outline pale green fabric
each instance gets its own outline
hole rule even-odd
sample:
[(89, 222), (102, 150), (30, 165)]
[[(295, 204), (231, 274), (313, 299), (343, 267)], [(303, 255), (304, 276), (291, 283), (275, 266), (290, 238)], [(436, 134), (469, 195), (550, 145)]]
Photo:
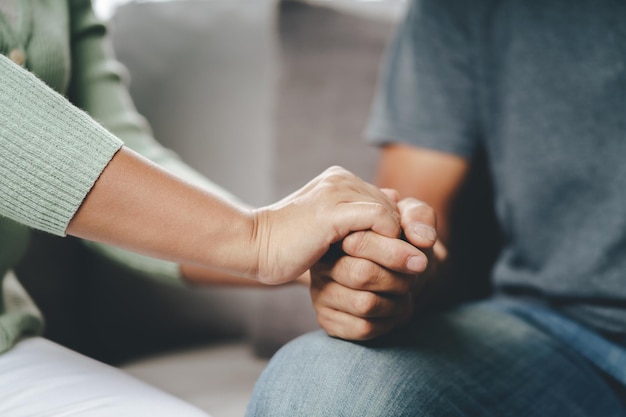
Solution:
[(2, 160), (0, 167), (1, 182), (0, 187), (0, 214), (29, 226), (62, 236), (68, 223), (101, 172), (122, 143), (83, 112), (72, 106), (60, 95), (47, 88), (31, 74), (19, 68), (2, 56), (0, 62), (0, 153)]
[[(203, 186), (229, 200), (236, 199), (187, 166), (172, 152), (162, 147), (155, 141), (145, 120), (136, 112), (124, 83), (124, 69), (112, 56), (104, 25), (96, 19), (89, 0), (41, 0), (36, 2), (17, 1), (11, 22), (0, 12), (0, 232), (0, 277), (4, 276), (19, 259), (27, 244), (29, 227), (63, 236), (70, 220), (110, 159), (123, 144), (187, 180)], [(0, 352), (10, 348), (23, 333), (41, 332), (41, 320), (30, 302), (16, 283), (5, 287), (0, 295)], [(179, 265), (90, 242), (89, 247), (136, 270), (177, 283), (180, 278)], [(22, 50), (26, 58), (22, 67), (8, 59), (15, 50)]]

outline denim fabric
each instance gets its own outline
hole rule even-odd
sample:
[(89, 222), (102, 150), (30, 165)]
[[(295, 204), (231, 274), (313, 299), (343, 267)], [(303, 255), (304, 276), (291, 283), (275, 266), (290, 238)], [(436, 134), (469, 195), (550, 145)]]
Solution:
[(270, 416), (395, 416), (491, 416), (495, 417), (522, 416), (562, 417), (567, 416), (626, 416), (626, 409), (605, 375), (580, 354), (557, 338), (512, 313), (514, 309), (497, 302), (487, 301), (422, 318), (398, 334), (370, 343), (353, 343), (332, 338), (321, 332), (310, 333), (291, 342), (277, 353), (259, 379), (249, 406), (247, 416)]
[(600, 335), (594, 331), (584, 326), (555, 312), (547, 307), (530, 302), (519, 301), (511, 298), (501, 298), (489, 303), (489, 307), (499, 311), (507, 312), (521, 318), (568, 345), (588, 360), (602, 372), (615, 381), (621, 388), (622, 392), (626, 393), (626, 343), (616, 343)]

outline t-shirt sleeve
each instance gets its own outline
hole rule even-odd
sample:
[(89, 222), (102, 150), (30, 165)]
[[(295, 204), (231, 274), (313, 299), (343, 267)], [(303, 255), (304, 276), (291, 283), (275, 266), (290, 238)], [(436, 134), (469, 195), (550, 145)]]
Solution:
[(418, 146), (469, 157), (474, 153), (477, 142), (477, 94), (475, 37), (471, 23), (472, 2), (459, 0), (415, 0), (410, 3), (406, 14), (386, 52), (386, 57), (366, 132), (366, 138), (371, 144), (380, 145), (397, 142)]

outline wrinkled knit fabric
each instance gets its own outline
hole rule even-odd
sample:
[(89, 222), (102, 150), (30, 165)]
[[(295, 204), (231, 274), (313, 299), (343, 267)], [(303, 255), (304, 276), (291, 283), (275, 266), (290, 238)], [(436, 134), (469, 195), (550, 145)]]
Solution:
[[(36, 308), (10, 271), (26, 250), (30, 228), (62, 236), (74, 214), (110, 160), (123, 144), (187, 180), (206, 187), (228, 199), (234, 198), (181, 162), (177, 155), (159, 145), (154, 139), (144, 119), (137, 114), (124, 84), (124, 69), (112, 57), (111, 48), (106, 37), (106, 27), (96, 19), (89, 0), (6, 1), (0, 9), (0, 278), (5, 277), (0, 292), (0, 352), (9, 349), (23, 334), (41, 333), (43, 320)], [(129, 267), (172, 282), (179, 282), (179, 270), (176, 264), (139, 255), (109, 246), (91, 243), (90, 247)]]

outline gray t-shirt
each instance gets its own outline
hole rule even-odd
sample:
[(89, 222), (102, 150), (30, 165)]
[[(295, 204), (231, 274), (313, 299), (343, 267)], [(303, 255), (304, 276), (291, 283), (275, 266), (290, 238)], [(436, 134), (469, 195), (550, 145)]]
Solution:
[(413, 2), (390, 48), (367, 133), (372, 143), (401, 142), (448, 152), (470, 158), (480, 149), (485, 149), (494, 183), (495, 209), (504, 237), (504, 246), (492, 273), (496, 290), (539, 297), (581, 322), (606, 331), (626, 333), (626, 1), (611, 0), (417, 0)]

